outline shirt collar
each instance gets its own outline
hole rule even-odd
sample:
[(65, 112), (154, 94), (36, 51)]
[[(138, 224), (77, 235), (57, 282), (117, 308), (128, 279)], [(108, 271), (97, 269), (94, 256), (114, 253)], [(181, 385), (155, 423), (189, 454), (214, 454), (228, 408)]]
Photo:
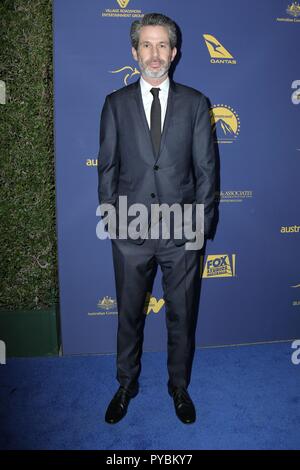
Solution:
[[(144, 80), (142, 76), (140, 78), (140, 84), (142, 95), (144, 96), (150, 93), (150, 90), (157, 87), (155, 87)], [(167, 77), (157, 88), (160, 88), (160, 91), (167, 94), (169, 90), (170, 82), (170, 80), (168, 76)]]

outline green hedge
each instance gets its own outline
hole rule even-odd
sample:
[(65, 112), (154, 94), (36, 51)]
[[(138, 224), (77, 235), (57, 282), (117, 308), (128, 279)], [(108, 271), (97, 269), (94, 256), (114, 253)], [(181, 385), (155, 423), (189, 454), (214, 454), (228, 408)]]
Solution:
[(1, 308), (10, 309), (40, 309), (58, 303), (55, 213), (55, 191), (53, 129), (53, 83), (52, 60), (52, 2), (48, 0), (0, 0), (1, 42), (1, 72), (0, 79), (6, 81), (6, 104), (0, 105), (1, 117), (1, 230)]

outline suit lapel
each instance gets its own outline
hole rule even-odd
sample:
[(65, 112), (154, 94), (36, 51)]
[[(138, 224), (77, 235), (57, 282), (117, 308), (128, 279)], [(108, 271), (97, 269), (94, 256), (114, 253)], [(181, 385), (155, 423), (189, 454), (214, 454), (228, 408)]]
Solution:
[(144, 108), (143, 103), (140, 85), (139, 80), (135, 82), (135, 98), (138, 110), (138, 115), (137, 115), (139, 123), (140, 123), (142, 128), (145, 135), (145, 141), (150, 149), (153, 155), (153, 159), (155, 159), (155, 156), (152, 143), (151, 135), (148, 124)]
[(164, 147), (167, 133), (173, 111), (173, 95), (175, 86), (174, 82), (170, 79), (170, 84), (168, 96), (167, 106), (163, 129), (161, 140), (160, 150), (156, 159), (156, 161), (158, 160), (161, 154)]

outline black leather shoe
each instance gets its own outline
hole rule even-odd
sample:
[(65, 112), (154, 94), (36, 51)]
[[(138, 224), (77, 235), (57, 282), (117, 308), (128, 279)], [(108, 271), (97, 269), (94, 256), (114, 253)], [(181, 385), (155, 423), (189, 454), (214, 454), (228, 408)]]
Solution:
[(169, 394), (173, 397), (176, 414), (177, 416), (183, 423), (188, 424), (194, 423), (196, 419), (196, 413), (194, 405), (186, 389), (182, 388), (176, 388)]
[(110, 403), (107, 409), (105, 416), (105, 421), (110, 424), (114, 424), (118, 422), (126, 415), (128, 406), (130, 399), (137, 395), (137, 393), (133, 395), (128, 392), (125, 388), (121, 387), (120, 386)]

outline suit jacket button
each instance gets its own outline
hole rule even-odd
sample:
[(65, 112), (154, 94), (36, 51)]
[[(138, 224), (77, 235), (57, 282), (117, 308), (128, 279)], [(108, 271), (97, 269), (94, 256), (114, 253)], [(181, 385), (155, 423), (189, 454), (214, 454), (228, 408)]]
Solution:
[(154, 198), (155, 198), (155, 194), (153, 193), (151, 193), (151, 197)]
[(153, 169), (154, 167), (154, 170), (158, 170), (159, 168), (159, 166), (158, 165), (154, 165)]

